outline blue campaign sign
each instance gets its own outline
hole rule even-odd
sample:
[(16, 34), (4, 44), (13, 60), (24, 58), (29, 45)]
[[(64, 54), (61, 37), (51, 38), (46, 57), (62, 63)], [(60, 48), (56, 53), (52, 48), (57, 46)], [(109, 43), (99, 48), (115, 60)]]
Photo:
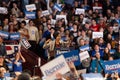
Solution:
[(89, 45), (86, 45), (79, 47), (80, 51), (86, 51), (84, 50), (90, 51), (90, 46)]
[(31, 12), (25, 11), (25, 16), (29, 19), (36, 19), (36, 12)]
[(76, 66), (80, 65), (80, 61), (79, 52), (78, 50), (74, 50), (69, 52), (63, 54), (63, 55), (65, 58), (67, 62), (72, 62), (70, 61), (74, 62), (75, 66)]
[(58, 4), (55, 4), (54, 7), (54, 9), (56, 9), (61, 12), (62, 11), (62, 7)]
[(110, 74), (116, 72), (120, 73), (120, 59), (117, 60), (109, 61), (104, 62), (104, 67), (103, 65), (105, 73), (109, 73)]
[(4, 31), (1, 31), (0, 29), (0, 35), (1, 37), (2, 35), (3, 39), (8, 39), (9, 37), (9, 33)]
[(10, 33), (10, 40), (19, 40), (20, 38), (20, 33), (18, 32), (14, 33)]

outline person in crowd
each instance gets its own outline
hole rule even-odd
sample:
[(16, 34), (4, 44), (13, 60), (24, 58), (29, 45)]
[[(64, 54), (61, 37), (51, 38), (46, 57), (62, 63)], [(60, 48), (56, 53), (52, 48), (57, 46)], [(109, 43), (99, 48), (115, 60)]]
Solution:
[(9, 22), (8, 18), (5, 18), (3, 21), (3, 31), (9, 32), (8, 31), (9, 26)]
[(4, 74), (7, 72), (5, 68), (4, 67), (0, 67), (0, 80), (5, 80), (5, 78)]
[(104, 50), (103, 60), (108, 60), (111, 55), (108, 48), (106, 47)]
[(115, 58), (114, 56), (115, 59), (120, 59), (120, 43), (115, 54)]
[(104, 66), (103, 61), (100, 57), (100, 53), (98, 51), (95, 55), (96, 59), (92, 60), (90, 68), (90, 71), (94, 73), (102, 73), (103, 71), (103, 67), (102, 66), (103, 64)]
[(99, 31), (99, 27), (95, 19), (92, 19), (92, 26), (91, 24), (90, 29), (93, 29), (91, 30), (96, 32)]
[(16, 17), (19, 17), (20, 11), (20, 9), (18, 8), (16, 3), (13, 3), (13, 8), (11, 10), (12, 14), (15, 14)]
[(17, 80), (31, 80), (31, 78), (29, 74), (27, 73), (24, 73), (20, 74), (17, 78)]
[(3, 38), (4, 37), (0, 36), (0, 55), (5, 57), (7, 54), (5, 45), (3, 43)]
[(98, 43), (94, 44), (94, 48), (91, 53), (92, 58), (94, 59), (96, 57), (96, 53), (98, 53), (99, 51), (100, 55), (101, 59), (102, 58), (104, 54), (102, 50), (100, 48), (98, 44), (96, 44)]
[(36, 52), (36, 47), (39, 41), (39, 36), (38, 29), (35, 25), (32, 19), (31, 21), (30, 19), (29, 24), (27, 30), (28, 28), (29, 39), (28, 40), (31, 45), (31, 46), (30, 50), (34, 52)]
[(15, 60), (13, 60), (13, 70), (18, 77), (19, 73), (20, 75), (23, 70), (22, 69), (22, 63), (25, 63), (26, 61), (24, 57), (22, 56), (21, 52), (18, 51), (15, 55)]
[(20, 32), (21, 36), (21, 39), (24, 38), (28, 40), (29, 38), (28, 29), (26, 27), (26, 22), (24, 21), (23, 20), (20, 24), (20, 28), (18, 32)]

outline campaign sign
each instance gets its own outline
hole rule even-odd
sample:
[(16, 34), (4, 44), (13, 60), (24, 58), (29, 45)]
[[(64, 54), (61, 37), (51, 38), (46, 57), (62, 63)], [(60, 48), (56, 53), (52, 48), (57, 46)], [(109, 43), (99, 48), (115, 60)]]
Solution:
[(80, 51), (87, 51), (85, 50), (90, 51), (90, 46), (89, 45), (85, 45), (80, 47), (79, 46)]
[(115, 49), (111, 49), (110, 52), (110, 54), (113, 54), (117, 51)]
[(42, 16), (46, 16), (51, 14), (50, 13), (49, 10), (44, 10), (46, 11), (42, 11)]
[(61, 12), (62, 11), (62, 7), (60, 5), (56, 4), (55, 4), (53, 8)]
[(2, 35), (3, 39), (8, 39), (9, 37), (9, 33), (4, 31), (1, 31), (0, 29), (0, 35), (1, 37)]
[(93, 32), (92, 35), (92, 39), (98, 38), (102, 37), (103, 39), (103, 32)]
[(59, 73), (64, 74), (70, 71), (70, 69), (68, 65), (65, 60), (64, 56), (62, 55), (58, 57), (49, 62), (42, 66), (40, 68), (44, 76), (46, 76), (46, 80), (55, 80), (56, 78), (56, 74)]
[(103, 65), (105, 73), (107, 73), (111, 74), (115, 72), (116, 72), (120, 73), (120, 59), (117, 60), (109, 61), (104, 62), (104, 67)]
[(88, 74), (82, 74), (82, 76), (83, 80), (104, 80), (103, 76), (101, 75), (103, 74), (97, 73), (90, 73)]
[(29, 4), (31, 5), (27, 5), (25, 6), (27, 11), (31, 11), (36, 10), (36, 8), (35, 4)]
[(76, 8), (75, 14), (77, 15), (84, 14), (85, 14), (85, 9)]
[(72, 62), (70, 61), (74, 62), (75, 67), (76, 66), (80, 65), (80, 61), (79, 52), (78, 50), (75, 50), (71, 51), (67, 53), (65, 53), (63, 54), (65, 58), (66, 62)]
[(35, 19), (36, 17), (36, 12), (27, 12), (26, 10), (25, 15), (27, 18), (28, 19)]
[(95, 10), (99, 10), (97, 11), (102, 12), (102, 7), (93, 7), (93, 11), (95, 12)]
[(85, 52), (81, 52), (79, 55), (80, 57), (80, 61), (84, 60), (90, 57), (88, 51), (83, 51)]
[(22, 38), (20, 42), (23, 47), (27, 49), (31, 47), (30, 43), (26, 40), (28, 39), (23, 38), (23, 40)]
[(60, 47), (62, 48), (56, 48), (56, 56), (69, 52), (70, 52), (70, 49), (68, 48), (64, 48)]
[(10, 33), (10, 40), (19, 40), (20, 38), (20, 33), (18, 32), (14, 33)]
[(0, 13), (3, 14), (7, 14), (8, 12), (7, 8), (4, 7), (0, 7)]
[(64, 19), (67, 20), (66, 17), (66, 15), (56, 15), (56, 20)]

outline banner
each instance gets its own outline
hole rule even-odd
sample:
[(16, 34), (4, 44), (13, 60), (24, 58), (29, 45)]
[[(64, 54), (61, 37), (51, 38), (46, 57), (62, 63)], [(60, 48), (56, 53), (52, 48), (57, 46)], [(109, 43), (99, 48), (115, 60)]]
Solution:
[(3, 39), (8, 39), (9, 37), (9, 33), (4, 31), (1, 31), (0, 29), (0, 35), (1, 37), (2, 35)]
[(75, 67), (76, 66), (80, 65), (80, 61), (79, 52), (78, 50), (73, 50), (73, 51), (66, 53), (63, 54), (63, 55), (65, 58), (66, 62), (72, 62), (70, 61), (74, 62)]
[(6, 47), (6, 51), (8, 56), (9, 55), (14, 54), (16, 52), (20, 49), (20, 45), (5, 45)]
[(88, 51), (83, 51), (85, 52), (81, 52), (79, 55), (80, 57), (80, 61), (84, 60), (90, 57)]
[(103, 39), (103, 32), (93, 32), (92, 35), (92, 39), (98, 38), (102, 37)]
[(23, 40), (22, 38), (20, 42), (23, 47), (27, 49), (31, 47), (30, 43), (27, 41), (28, 40), (24, 38)]
[(64, 74), (70, 71), (70, 69), (68, 65), (65, 60), (64, 56), (62, 55), (58, 57), (51, 61), (40, 67), (41, 70), (43, 74), (46, 78), (46, 80), (55, 80), (56, 78), (56, 74), (59, 73)]
[(20, 38), (20, 33), (18, 32), (14, 33), (10, 33), (10, 40), (19, 40)]
[(8, 12), (7, 8), (4, 7), (0, 7), (0, 13), (3, 14), (7, 14)]
[(36, 10), (36, 8), (35, 4), (29, 4), (31, 5), (27, 5), (25, 6), (27, 11), (31, 11)]
[(87, 51), (85, 50), (90, 51), (90, 46), (88, 45), (90, 44), (79, 47), (80, 51)]
[(49, 10), (44, 10), (46, 11), (42, 11), (42, 16), (46, 16), (51, 14), (50, 13)]
[(115, 72), (116, 72), (120, 73), (120, 59), (117, 60), (109, 61), (104, 62), (104, 67), (103, 65), (105, 73), (107, 73), (111, 74)]
[(85, 14), (85, 9), (76, 8), (75, 14), (77, 15), (84, 14)]
[(36, 12), (31, 12), (25, 11), (25, 15), (27, 18), (28, 19), (36, 19)]
[(55, 4), (53, 8), (61, 12), (62, 11), (62, 7), (58, 4)]
[(103, 74), (97, 73), (90, 73), (88, 74), (82, 74), (82, 76), (83, 80), (104, 80), (103, 76), (101, 75)]

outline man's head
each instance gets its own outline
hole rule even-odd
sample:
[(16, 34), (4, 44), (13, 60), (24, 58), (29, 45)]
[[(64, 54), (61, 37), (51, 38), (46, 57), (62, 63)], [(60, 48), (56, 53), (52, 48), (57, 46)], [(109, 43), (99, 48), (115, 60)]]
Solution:
[(30, 80), (30, 75), (27, 73), (23, 73), (19, 75), (17, 80)]

